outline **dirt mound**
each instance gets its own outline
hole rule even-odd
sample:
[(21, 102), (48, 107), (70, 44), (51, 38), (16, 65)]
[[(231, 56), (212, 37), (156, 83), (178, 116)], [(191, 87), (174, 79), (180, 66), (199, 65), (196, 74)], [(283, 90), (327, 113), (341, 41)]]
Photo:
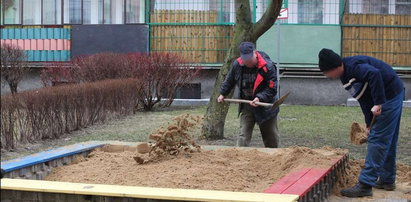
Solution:
[(358, 177), (361, 170), (364, 166), (364, 161), (356, 160), (349, 160), (347, 167), (343, 170), (341, 172), (337, 173), (337, 181), (334, 186), (333, 189), (333, 194), (338, 195), (340, 195), (340, 191), (345, 188), (350, 187), (354, 185), (358, 182)]
[(121, 185), (178, 188), (234, 191), (257, 192), (262, 192), (276, 181), (290, 172), (297, 171), (303, 168), (309, 167), (322, 168), (328, 167), (332, 164), (332, 160), (341, 156), (329, 149), (311, 149), (303, 147), (291, 147), (272, 150), (265, 152), (254, 149), (240, 149), (236, 148), (212, 150), (204, 150), (192, 153), (186, 152), (175, 155), (168, 155), (167, 159), (144, 164), (138, 164), (134, 161), (130, 160), (136, 153), (128, 151), (111, 153), (100, 150), (92, 152), (88, 158), (78, 163), (57, 168), (45, 179), (47, 180), (86, 183), (109, 184)]
[(195, 127), (201, 123), (202, 119), (200, 116), (196, 116), (185, 114), (186, 115), (181, 115), (174, 118), (172, 123), (171, 123), (166, 127), (162, 127), (153, 133), (149, 135), (149, 138), (155, 142), (153, 143), (144, 143), (138, 146), (139, 154), (133, 157), (136, 162), (140, 164), (156, 161), (183, 153), (188, 153), (199, 152), (201, 148), (192, 138), (188, 132), (191, 129)]
[(320, 148), (322, 150), (331, 152), (338, 155), (344, 155), (348, 154), (348, 150), (346, 149), (339, 148), (335, 148), (328, 146), (324, 146)]
[[(360, 173), (362, 168), (364, 168), (365, 162), (365, 160), (349, 160), (347, 168), (341, 173), (338, 173), (338, 180), (335, 187), (334, 188), (333, 193), (337, 195), (340, 195), (340, 191), (345, 188), (353, 186), (358, 182), (358, 177)], [(399, 183), (405, 183), (409, 186), (411, 186), (411, 166), (400, 163), (397, 163), (397, 176), (396, 181)]]
[(366, 142), (367, 142), (368, 136), (368, 130), (365, 124), (361, 124), (354, 122), (353, 122), (351, 127), (350, 138), (351, 143), (358, 145), (360, 145)]

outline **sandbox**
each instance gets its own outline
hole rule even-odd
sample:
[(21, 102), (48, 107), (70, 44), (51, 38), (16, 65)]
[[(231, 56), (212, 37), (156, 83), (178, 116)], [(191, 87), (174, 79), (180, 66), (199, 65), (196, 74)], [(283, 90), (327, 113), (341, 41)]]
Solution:
[(338, 170), (346, 166), (347, 156), (345, 152), (329, 148), (313, 149), (298, 147), (276, 149), (258, 148), (240, 148), (217, 146), (202, 146), (202, 152), (185, 154), (155, 162), (140, 165), (133, 160), (136, 150), (137, 143), (111, 142), (86, 142), (40, 153), (14, 160), (2, 162), (1, 166), (6, 172), (5, 177), (1, 181), (2, 200), (18, 200), (61, 201), (119, 200), (126, 199), (138, 201), (295, 201), (322, 201), (329, 195), (336, 180)]

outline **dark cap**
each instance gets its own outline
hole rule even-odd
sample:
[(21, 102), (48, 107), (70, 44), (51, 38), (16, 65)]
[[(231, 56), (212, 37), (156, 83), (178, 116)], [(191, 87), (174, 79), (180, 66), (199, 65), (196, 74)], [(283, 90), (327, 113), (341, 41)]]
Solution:
[(319, 67), (322, 72), (334, 69), (342, 65), (342, 59), (338, 54), (333, 51), (329, 49), (323, 48), (319, 53), (318, 55), (319, 59)]
[(240, 55), (242, 60), (247, 60), (251, 59), (254, 55), (255, 46), (254, 43), (250, 42), (242, 42), (239, 47), (240, 51)]

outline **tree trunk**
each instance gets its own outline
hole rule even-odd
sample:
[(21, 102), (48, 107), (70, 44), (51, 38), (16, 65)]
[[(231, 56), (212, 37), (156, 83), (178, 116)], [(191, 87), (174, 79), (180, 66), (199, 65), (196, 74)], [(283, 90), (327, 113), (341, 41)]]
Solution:
[(17, 85), (18, 87), (17, 83), (11, 82), (9, 82), (9, 87), (12, 94), (16, 94), (17, 92)]
[[(239, 52), (238, 48), (240, 43), (244, 41), (249, 41), (255, 43), (259, 37), (269, 29), (273, 25), (279, 14), (281, 8), (282, 0), (272, 0), (270, 6), (259, 21), (255, 24), (252, 23), (251, 17), (250, 0), (235, 0), (236, 16), (236, 22), (234, 34), (232, 41), (223, 65), (220, 70), (215, 82), (213, 90), (204, 119), (202, 130), (202, 135), (207, 139), (224, 139), (224, 126), (227, 113), (230, 105), (227, 103), (222, 104), (217, 102), (217, 98), (220, 94), (220, 88), (226, 76), (230, 69), (232, 62), (239, 56)], [(231, 99), (233, 92), (232, 92), (227, 97)]]

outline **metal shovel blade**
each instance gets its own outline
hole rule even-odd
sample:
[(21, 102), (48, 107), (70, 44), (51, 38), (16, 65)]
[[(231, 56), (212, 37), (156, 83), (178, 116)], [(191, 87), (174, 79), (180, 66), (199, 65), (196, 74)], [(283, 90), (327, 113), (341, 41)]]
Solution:
[(287, 93), (283, 96), (280, 98), (275, 102), (274, 103), (272, 107), (272, 109), (276, 109), (277, 108), (285, 101), (288, 96), (289, 96), (290, 92)]

